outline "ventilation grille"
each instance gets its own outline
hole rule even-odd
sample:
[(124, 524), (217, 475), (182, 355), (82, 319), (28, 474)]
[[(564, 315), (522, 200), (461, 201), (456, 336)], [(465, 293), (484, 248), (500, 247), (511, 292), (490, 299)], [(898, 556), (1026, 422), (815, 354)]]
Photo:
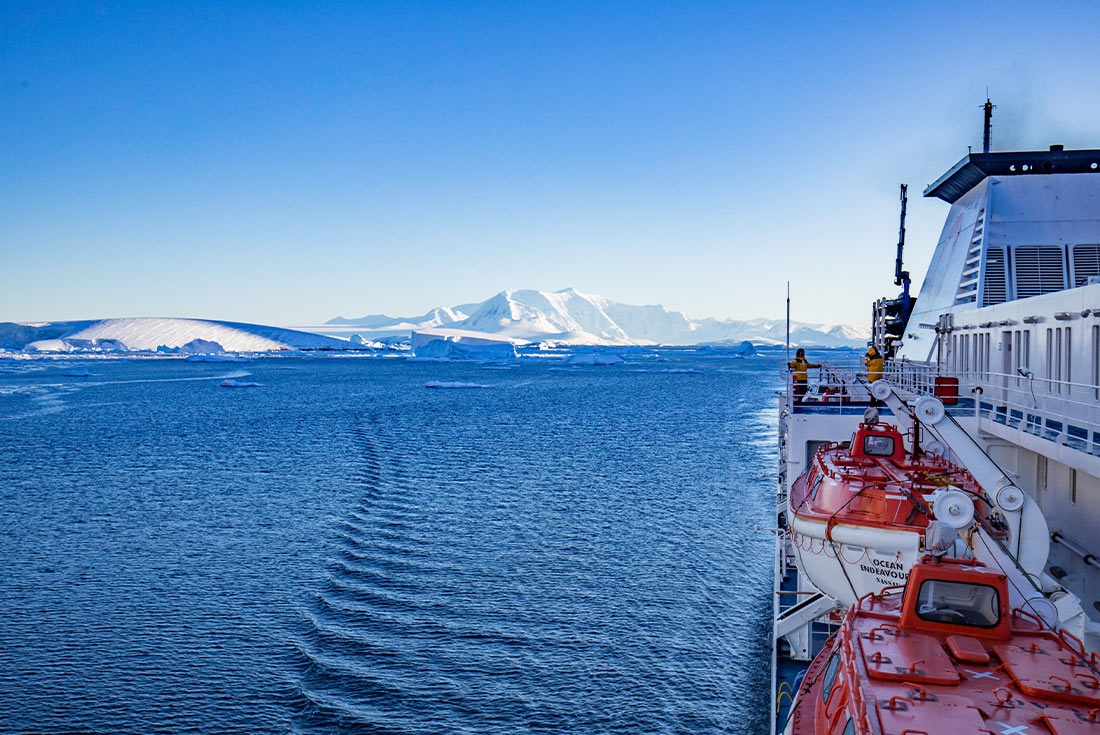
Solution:
[(1064, 249), (1056, 246), (1029, 246), (1013, 248), (1013, 268), (1015, 279), (1015, 298), (1025, 298), (1058, 291), (1066, 288)]
[(1006, 263), (1004, 249), (997, 247), (990, 247), (986, 253), (985, 269), (983, 287), (982, 306), (988, 306), (1005, 302), (1007, 298)]
[(1077, 287), (1087, 285), (1089, 277), (1100, 277), (1100, 245), (1074, 245), (1072, 251), (1073, 285)]

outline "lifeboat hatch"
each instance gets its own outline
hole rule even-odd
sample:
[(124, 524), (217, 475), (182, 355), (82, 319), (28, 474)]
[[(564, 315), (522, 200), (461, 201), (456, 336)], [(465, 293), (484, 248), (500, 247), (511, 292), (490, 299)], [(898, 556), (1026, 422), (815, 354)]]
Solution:
[(1086, 713), (1055, 707), (1047, 707), (1042, 713), (1038, 720), (1043, 722), (1053, 735), (1097, 735), (1100, 731), (1100, 714), (1094, 712)]
[(995, 646), (994, 651), (1004, 665), (1005, 670), (1023, 693), (1030, 695), (1095, 708), (1100, 706), (1100, 680), (1092, 669), (1068, 649), (1054, 641), (1039, 639), (1029, 642), (1026, 646), (1009, 644)]
[(964, 662), (983, 664), (989, 663), (991, 659), (990, 655), (980, 641), (970, 636), (956, 635), (950, 635), (945, 638), (950, 653), (956, 660)]
[(951, 695), (940, 695), (934, 699), (925, 699), (897, 696), (886, 699), (879, 699), (876, 703), (884, 735), (898, 735), (920, 733), (975, 733), (990, 732), (978, 709), (967, 698)]
[(895, 635), (893, 630), (883, 626), (869, 630), (858, 639), (868, 672), (872, 678), (884, 680), (927, 684), (956, 685), (961, 681), (959, 675), (943, 647), (934, 637), (919, 633), (912, 633), (902, 636)]

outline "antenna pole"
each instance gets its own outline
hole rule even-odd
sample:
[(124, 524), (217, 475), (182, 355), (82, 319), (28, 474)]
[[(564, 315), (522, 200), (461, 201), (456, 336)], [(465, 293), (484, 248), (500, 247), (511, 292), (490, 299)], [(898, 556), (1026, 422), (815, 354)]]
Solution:
[(788, 280), (787, 285), (786, 312), (786, 359), (789, 364), (790, 360), (790, 283)]
[(992, 112), (996, 106), (992, 104), (990, 99), (987, 95), (987, 102), (983, 105), (984, 117), (983, 148), (983, 153), (990, 153), (991, 149), (991, 140)]

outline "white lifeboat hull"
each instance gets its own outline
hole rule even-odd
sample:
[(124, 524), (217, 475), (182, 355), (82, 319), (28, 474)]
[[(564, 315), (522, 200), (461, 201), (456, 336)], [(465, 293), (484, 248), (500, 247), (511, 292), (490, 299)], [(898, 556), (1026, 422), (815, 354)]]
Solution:
[(807, 519), (792, 513), (789, 521), (792, 544), (799, 559), (799, 565), (809, 579), (820, 591), (847, 606), (869, 593), (878, 593), (887, 587), (904, 585), (911, 568), (919, 560), (921, 535), (912, 531), (839, 523), (834, 523), (829, 534), (827, 522)]

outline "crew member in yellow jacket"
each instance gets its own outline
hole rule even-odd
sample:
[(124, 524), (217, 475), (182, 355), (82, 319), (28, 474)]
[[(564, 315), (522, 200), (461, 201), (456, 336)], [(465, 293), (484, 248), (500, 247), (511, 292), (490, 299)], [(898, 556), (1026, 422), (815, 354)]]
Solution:
[(793, 375), (793, 384), (795, 400), (796, 404), (801, 402), (808, 389), (808, 370), (811, 368), (820, 368), (821, 364), (814, 364), (809, 362), (806, 358), (804, 349), (798, 348), (795, 359), (787, 364)]
[(864, 361), (868, 371), (867, 378), (869, 384), (873, 384), (874, 382), (883, 378), (884, 368), (884, 358), (872, 344), (869, 348)]

